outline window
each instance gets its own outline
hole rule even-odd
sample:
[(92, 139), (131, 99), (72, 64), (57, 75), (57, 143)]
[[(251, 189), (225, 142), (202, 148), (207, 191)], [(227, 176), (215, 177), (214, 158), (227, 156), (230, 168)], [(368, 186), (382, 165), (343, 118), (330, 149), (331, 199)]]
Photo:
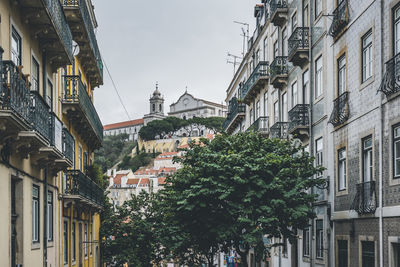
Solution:
[(338, 150), (338, 191), (342, 191), (346, 189), (346, 148), (341, 148), (343, 149)]
[[(316, 146), (315, 144), (316, 150), (316, 165), (318, 166), (322, 166), (323, 164), (323, 138), (320, 138), (316, 140)], [(318, 174), (318, 176), (322, 176), (322, 172)]]
[(338, 240), (338, 244), (337, 242), (338, 248), (338, 267), (348, 267), (348, 241), (346, 240)]
[(303, 13), (303, 24), (301, 24), (305, 27), (308, 27), (309, 26), (308, 22), (309, 24), (309, 7), (307, 3), (305, 6), (304, 4)]
[(264, 60), (265, 62), (268, 58), (268, 38), (265, 38), (263, 42), (264, 42)]
[(152, 104), (152, 111), (155, 112), (155, 104)]
[(40, 69), (39, 64), (33, 56), (32, 58), (32, 90), (35, 91), (39, 91), (39, 81)]
[(51, 110), (52, 110), (53, 97), (53, 85), (49, 79), (47, 80), (47, 84), (46, 101), (48, 105), (49, 105)]
[(323, 220), (316, 220), (316, 257), (319, 258), (323, 258)]
[(273, 45), (273, 55), (275, 59), (279, 54), (278, 41), (275, 41)]
[(274, 123), (278, 122), (279, 120), (279, 103), (277, 100), (274, 104)]
[(86, 258), (88, 254), (88, 245), (87, 247), (88, 239), (88, 227), (87, 222), (84, 226), (84, 254)]
[(287, 93), (283, 93), (282, 96), (282, 116), (283, 122), (287, 122), (288, 120), (288, 108), (287, 97)]
[(76, 222), (73, 222), (72, 225), (72, 261), (75, 262), (76, 260)]
[(83, 156), (83, 169), (85, 173), (87, 171), (88, 155), (87, 151), (84, 151)]
[(303, 256), (310, 256), (310, 232), (309, 228), (307, 228), (303, 230)]
[(307, 70), (303, 73), (302, 77), (302, 81), (303, 83), (302, 87), (303, 93), (302, 91), (303, 97), (303, 102), (304, 104), (308, 104), (309, 102), (309, 70)]
[(400, 178), (400, 125), (398, 125), (393, 128), (393, 152), (394, 160), (393, 158), (394, 170), (394, 178), (396, 178), (396, 179)]
[(372, 30), (369, 30), (362, 38), (362, 83), (363, 83), (367, 80), (372, 77)]
[(298, 104), (298, 93), (297, 82), (294, 82), (291, 87), (291, 91), (292, 95), (291, 96), (291, 101), (292, 99), (291, 104), (292, 108)]
[(315, 17), (317, 18), (322, 12), (322, 0), (315, 0)]
[(282, 250), (283, 256), (286, 257), (288, 256), (288, 249), (287, 238), (283, 238), (282, 243), (283, 243)]
[(374, 242), (372, 241), (363, 241), (361, 242), (362, 252), (362, 264), (360, 264), (364, 267), (375, 267), (375, 253)]
[(94, 223), (93, 219), (92, 219), (90, 227), (90, 244), (89, 242), (90, 255), (92, 255), (92, 251), (93, 237), (93, 231)]
[(20, 66), (22, 63), (22, 43), (20, 35), (19, 35), (14, 27), (12, 27), (11, 46), (11, 59), (15, 65)]
[(400, 53), (400, 6), (399, 6), (395, 9), (394, 14), (394, 28), (393, 26), (394, 34), (394, 42), (393, 47), (394, 51), (394, 55), (398, 55), (396, 54)]
[(39, 243), (40, 241), (40, 191), (40, 187), (36, 185), (33, 185), (32, 194), (32, 241), (35, 243)]
[(79, 170), (82, 170), (82, 148), (79, 144), (78, 157)]
[(338, 97), (346, 91), (346, 61), (345, 54), (338, 59), (337, 64), (337, 68), (338, 68), (337, 72), (338, 78), (337, 76), (338, 82)]
[(288, 45), (288, 37), (287, 30), (285, 27), (282, 31), (282, 55), (285, 56), (288, 54), (287, 43)]
[(255, 119), (258, 119), (260, 116), (260, 101), (258, 100), (256, 104), (256, 114)]
[(322, 56), (315, 61), (315, 98), (318, 98), (322, 93), (323, 78), (322, 71)]
[(53, 192), (49, 191), (48, 190), (47, 201), (47, 207), (48, 211), (47, 218), (48, 218), (47, 225), (47, 235), (48, 241), (53, 241), (53, 205)]
[(268, 92), (264, 93), (264, 116), (268, 116), (268, 93), (266, 93)]
[(392, 256), (393, 254), (392, 258), (393, 263), (394, 261), (394, 267), (400, 267), (400, 243), (391, 243), (392, 247), (392, 252), (393, 250)]
[(64, 260), (64, 264), (68, 264), (68, 222), (66, 221), (64, 221), (63, 226), (63, 242)]
[(291, 29), (292, 33), (293, 33), (297, 26), (297, 12), (295, 12), (291, 18), (291, 24), (292, 28)]
[(372, 180), (373, 163), (372, 160), (372, 136), (371, 136), (364, 138), (362, 141), (362, 164), (363, 172), (362, 179), (363, 177), (363, 182), (368, 182)]
[(251, 125), (254, 121), (254, 117), (253, 110), (251, 107), (250, 112), (250, 123)]

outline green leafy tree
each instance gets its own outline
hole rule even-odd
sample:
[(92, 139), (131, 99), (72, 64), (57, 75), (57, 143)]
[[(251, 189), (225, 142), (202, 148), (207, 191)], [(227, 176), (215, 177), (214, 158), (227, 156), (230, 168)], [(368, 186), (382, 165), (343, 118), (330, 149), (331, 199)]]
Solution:
[[(193, 261), (198, 257), (207, 259), (209, 265), (213, 267), (211, 254), (233, 248), (245, 259), (250, 248), (254, 248), (258, 259), (265, 257), (268, 252), (263, 243), (263, 236), (274, 237), (284, 237), (293, 242), (296, 238), (296, 230), (305, 228), (313, 217), (312, 204), (317, 197), (308, 193), (308, 189), (325, 181), (313, 178), (321, 169), (313, 166), (313, 159), (299, 147), (290, 142), (277, 139), (267, 139), (255, 133), (241, 133), (233, 136), (219, 135), (213, 141), (203, 140), (201, 144), (192, 144), (184, 157), (176, 160), (181, 162), (183, 166), (173, 177), (169, 178), (169, 184), (163, 194), (174, 222), (181, 227), (182, 235), (188, 237), (180, 242), (182, 246), (189, 246), (185, 253), (173, 252), (178, 257), (183, 257)], [(247, 262), (243, 260), (243, 266), (247, 266)]]

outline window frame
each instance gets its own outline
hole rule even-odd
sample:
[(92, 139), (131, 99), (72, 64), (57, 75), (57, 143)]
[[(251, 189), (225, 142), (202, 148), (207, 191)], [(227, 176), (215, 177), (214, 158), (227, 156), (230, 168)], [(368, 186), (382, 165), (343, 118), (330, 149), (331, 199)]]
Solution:
[[(362, 182), (369, 182), (374, 180), (373, 177), (373, 166), (374, 162), (373, 155), (373, 139), (372, 135), (369, 135), (361, 139), (362, 153), (362, 177)], [(370, 171), (370, 176), (368, 177), (366, 177), (366, 160), (365, 156), (369, 155), (370, 166), (368, 166), (368, 170)], [(371, 145), (367, 147), (365, 145), (366, 141), (370, 139), (371, 141)]]
[[(372, 52), (373, 46), (373, 34), (372, 29), (369, 29), (361, 38), (361, 82), (362, 84), (368, 81), (373, 75), (373, 50)], [(369, 52), (369, 58), (368, 63), (370, 68), (369, 72), (369, 76), (367, 78), (367, 67), (366, 63), (367, 59), (364, 56), (366, 52)], [(371, 40), (366, 44), (364, 43), (367, 38), (371, 38)], [(365, 73), (364, 70), (364, 66), (365, 68)]]
[(47, 238), (49, 242), (55, 241), (54, 240), (54, 193), (50, 190), (48, 190), (47, 195)]
[(288, 101), (287, 92), (283, 92), (281, 98), (282, 96), (282, 122), (287, 122), (288, 120)]
[(88, 245), (87, 247), (88, 243), (88, 225), (86, 222), (84, 225), (84, 257), (87, 258), (88, 256)]
[(76, 221), (73, 221), (72, 224), (72, 228), (71, 232), (72, 238), (71, 242), (72, 248), (72, 262), (76, 262)]
[[(346, 147), (343, 147), (337, 150), (337, 174), (338, 172), (337, 179), (337, 183), (338, 187), (337, 188), (338, 192), (342, 192), (347, 190), (347, 152)], [(343, 177), (341, 180), (341, 169), (343, 172)], [(344, 156), (340, 156), (343, 155), (341, 152), (343, 152), (344, 150)], [(341, 182), (342, 179), (342, 184)]]
[(68, 265), (69, 263), (69, 254), (68, 237), (68, 231), (69, 221), (66, 219), (64, 219), (63, 224), (63, 252), (64, 256), (63, 259), (64, 265)]
[[(32, 243), (37, 244), (41, 243), (40, 242), (40, 186), (33, 183), (32, 188)], [(36, 189), (37, 191), (37, 196), (34, 195), (34, 190)], [(35, 204), (36, 202), (36, 206), (35, 208)]]
[[(400, 53), (400, 32), (397, 40), (396, 39), (396, 26), (398, 25), (400, 30), (400, 4), (397, 4), (392, 10), (392, 14), (393, 18), (392, 23), (393, 30), (392, 35), (393, 36), (392, 41), (392, 47), (393, 57)], [(399, 41), (398, 51), (396, 51), (396, 41)], [(399, 15), (397, 18), (396, 15), (396, 11), (399, 11)]]
[[(400, 124), (397, 124), (392, 126), (392, 157), (393, 175), (393, 179), (397, 179), (396, 180), (400, 179), (400, 152), (399, 150), (399, 155), (396, 155), (396, 145), (399, 144), (400, 146)], [(397, 171), (396, 162), (399, 161), (398, 169)], [(397, 128), (399, 132), (398, 135), (399, 136), (396, 136), (396, 132)]]
[[(314, 77), (315, 81), (314, 82), (315, 84), (314, 99), (316, 99), (320, 98), (323, 94), (323, 68), (322, 55), (320, 55), (314, 62), (315, 71), (315, 75)], [(319, 62), (320, 64), (320, 68), (318, 68)]]
[[(39, 92), (40, 88), (40, 65), (38, 61), (32, 54), (32, 67), (31, 65), (32, 71), (31, 69), (32, 74), (31, 83), (32, 83), (31, 90)], [(37, 77), (35, 77), (34, 72), (35, 69), (37, 72)]]
[(291, 31), (293, 34), (294, 30), (298, 27), (298, 22), (297, 11), (295, 11), (291, 17)]
[[(310, 84), (309, 69), (306, 69), (302, 74), (302, 104), (309, 104), (310, 98)], [(309, 97), (306, 97), (307, 96)]]
[(322, 11), (322, 1), (320, 0), (316, 0), (315, 3), (314, 7), (315, 15), (315, 20), (321, 15)]
[[(296, 79), (291, 85), (291, 108), (294, 108), (298, 103), (298, 84)], [(295, 92), (296, 92), (294, 95), (294, 88), (296, 88)]]
[(46, 101), (46, 102), (50, 108), (51, 112), (53, 109), (53, 99), (54, 87), (52, 82), (48, 77), (47, 80), (47, 84), (46, 95), (44, 97)]
[(282, 39), (281, 37), (282, 43), (282, 56), (287, 56), (288, 54), (288, 31), (287, 27), (286, 27), (282, 29)]
[[(14, 25), (12, 25), (11, 28), (11, 42), (10, 46), (11, 60), (17, 66), (23, 65), (22, 64), (22, 38), (21, 36)], [(17, 49), (20, 51), (15, 51), (13, 48), (13, 41), (16, 40), (17, 42)], [(16, 57), (17, 62), (14, 61), (14, 57)], [(14, 38), (15, 36), (15, 40)]]
[[(316, 244), (315, 249), (316, 247), (316, 258), (319, 259), (323, 259), (324, 257), (324, 243), (323, 245), (324, 239), (324, 229), (323, 220), (321, 219), (317, 219), (316, 222), (316, 236), (315, 240)], [(322, 227), (321, 228), (317, 227), (319, 226), (319, 222)]]
[(303, 257), (310, 257), (310, 228), (308, 227), (304, 229), (303, 230)]
[[(349, 265), (349, 241), (346, 239), (339, 239), (336, 241), (337, 245), (337, 261), (338, 267), (348, 267)], [(340, 252), (345, 252), (344, 257), (345, 255), (345, 260), (346, 264), (345, 266), (341, 266), (341, 262), (340, 261), (341, 255), (344, 255)], [(346, 242), (346, 246), (345, 250), (343, 247), (341, 250), (340, 245), (341, 242)]]
[[(323, 141), (323, 137), (320, 137), (315, 140), (315, 154), (316, 166), (323, 166), (323, 148), (324, 146)], [(324, 174), (321, 172), (317, 174), (317, 177), (320, 177)], [(319, 149), (319, 142), (321, 142), (321, 149)]]
[[(346, 57), (346, 53), (342, 53), (337, 60), (337, 97), (338, 97), (342, 94), (347, 91), (347, 70)], [(343, 62), (343, 64), (340, 63)]]

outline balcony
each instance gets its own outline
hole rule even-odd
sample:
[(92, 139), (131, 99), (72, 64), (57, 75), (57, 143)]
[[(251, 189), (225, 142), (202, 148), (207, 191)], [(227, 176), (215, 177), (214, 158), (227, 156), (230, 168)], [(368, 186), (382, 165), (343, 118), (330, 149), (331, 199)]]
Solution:
[(386, 71), (385, 73), (379, 90), (383, 92), (387, 97), (391, 97), (391, 96), (396, 94), (396, 93), (400, 92), (400, 53), (385, 63), (386, 67)]
[(288, 40), (288, 50), (289, 48), (288, 60), (293, 63), (294, 66), (298, 66), (302, 68), (309, 60), (309, 28), (307, 27), (297, 27), (292, 34)]
[(309, 130), (309, 105), (307, 104), (297, 104), (296, 106), (291, 109), (288, 113), (289, 119), (289, 128), (288, 130), (289, 134), (292, 134), (300, 138), (306, 136), (308, 136)]
[(269, 133), (269, 118), (267, 117), (259, 117), (247, 130), (247, 131), (251, 131), (259, 133), (263, 135), (268, 135)]
[(252, 99), (257, 96), (257, 95), (265, 86), (268, 82), (269, 78), (269, 73), (268, 69), (269, 65), (269, 62), (262, 61), (258, 63), (258, 64), (251, 74), (250, 76), (244, 85), (241, 90), (241, 95), (243, 98), (243, 102), (244, 102), (249, 105), (250, 104)]
[(275, 25), (273, 26), (281, 27), (287, 22), (288, 16), (288, 9), (287, 0), (271, 0), (270, 2), (270, 6), (271, 22)]
[(62, 101), (62, 106), (63, 112), (73, 124), (75, 129), (89, 147), (94, 150), (100, 147), (103, 139), (103, 127), (95, 108), (79, 76), (64, 76), (64, 84), (65, 86)]
[(330, 117), (329, 122), (335, 127), (336, 127), (342, 124), (348, 120), (349, 116), (349, 106), (348, 102), (349, 98), (348, 96), (348, 92), (343, 92), (339, 97), (334, 100), (333, 106), (333, 110)]
[(376, 200), (376, 196), (375, 181), (367, 181), (369, 182), (364, 182), (356, 185), (356, 195), (354, 199), (352, 204), (351, 209), (357, 211), (360, 215), (365, 214), (370, 214), (375, 212), (377, 207)]
[(287, 86), (288, 80), (288, 71), (289, 67), (287, 57), (285, 56), (277, 56), (271, 64), (270, 67), (270, 83), (276, 88), (281, 88)]
[(246, 106), (242, 103), (239, 103), (236, 97), (234, 97), (230, 100), (228, 109), (229, 111), (227, 117), (223, 124), (223, 127), (228, 134), (231, 134), (245, 117)]
[(18, 0), (20, 1), (12, 1), (19, 4), (18, 5), (21, 11), (22, 21), (29, 25), (32, 34), (38, 39), (41, 49), (45, 49), (49, 60), (53, 66), (53, 68), (56, 68), (67, 65), (72, 63), (73, 59), (72, 46), (72, 35), (68, 25), (60, 2), (52, 0)]
[(347, 0), (343, 0), (333, 12), (333, 20), (331, 26), (329, 30), (329, 35), (330, 35), (335, 38), (339, 37), (346, 29), (346, 27), (349, 22), (349, 13), (348, 2)]
[(73, 203), (84, 205), (88, 205), (98, 209), (103, 209), (104, 190), (99, 187), (95, 182), (86, 175), (79, 170), (69, 170), (65, 172), (66, 178), (63, 197), (64, 201), (68, 203), (75, 202)]
[(287, 139), (288, 137), (288, 131), (289, 123), (287, 122), (276, 122), (275, 124), (270, 127), (270, 138), (274, 138)]
[(75, 40), (79, 44), (80, 52), (78, 57), (84, 68), (92, 86), (95, 87), (103, 84), (103, 65), (101, 56), (94, 30), (92, 19), (87, 5), (85, 0), (62, 0), (65, 14)]

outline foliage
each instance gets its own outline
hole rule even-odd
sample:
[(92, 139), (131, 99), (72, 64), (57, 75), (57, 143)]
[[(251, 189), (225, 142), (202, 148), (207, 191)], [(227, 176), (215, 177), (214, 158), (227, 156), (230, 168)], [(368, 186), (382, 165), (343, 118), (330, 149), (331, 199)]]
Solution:
[(128, 134), (121, 134), (114, 136), (104, 136), (103, 147), (95, 151), (95, 163), (102, 167), (102, 172), (106, 172), (107, 169), (109, 169), (124, 158), (126, 155), (130, 154), (136, 142), (128, 141)]
[[(189, 247), (186, 251), (194, 251), (209, 260), (210, 254), (220, 250), (235, 249), (242, 257), (246, 257), (250, 247), (254, 248), (258, 259), (267, 255), (262, 238), (265, 235), (271, 237), (285, 237), (292, 241), (296, 239), (296, 230), (305, 228), (313, 216), (312, 205), (316, 196), (307, 193), (309, 188), (322, 183), (321, 179), (309, 178), (322, 169), (313, 167), (313, 159), (299, 147), (294, 146), (291, 142), (275, 139), (267, 139), (254, 133), (243, 133), (232, 136), (219, 135), (212, 141), (202, 140), (202, 144), (192, 144), (185, 157), (178, 159), (184, 166), (169, 181), (164, 193), (166, 201), (177, 225), (180, 225), (182, 233), (190, 237)], [(175, 253), (179, 257), (186, 257), (193, 261), (193, 256), (189, 254)]]
[(97, 164), (89, 165), (86, 171), (87, 176), (89, 176), (100, 188), (105, 189), (108, 185), (108, 178), (107, 176), (103, 174), (101, 167)]
[(159, 153), (147, 153), (143, 152), (131, 157), (130, 155), (126, 155), (122, 160), (122, 162), (117, 166), (121, 169), (130, 169), (134, 172), (140, 168), (140, 167), (145, 166), (151, 163), (152, 159), (156, 157)]
[(115, 266), (121, 266), (126, 262), (129, 266), (146, 267), (152, 267), (154, 263), (160, 262), (160, 251), (161, 245), (157, 229), (160, 227), (159, 213), (157, 195), (143, 191), (138, 196), (132, 195), (132, 199), (125, 202), (122, 206), (117, 208), (117, 212), (113, 213), (109, 203), (107, 209), (102, 212), (102, 222), (100, 231), (102, 243), (103, 259), (107, 264), (112, 264)]
[(155, 120), (150, 122), (145, 126), (140, 129), (139, 134), (142, 139), (147, 140), (154, 140), (158, 136), (162, 138), (167, 135), (173, 135), (177, 131), (182, 128), (186, 129), (190, 132), (195, 128), (193, 127), (203, 126), (215, 132), (222, 132), (222, 124), (225, 118), (219, 117), (212, 117), (206, 118), (196, 117), (186, 120), (174, 117), (168, 117), (162, 120)]

